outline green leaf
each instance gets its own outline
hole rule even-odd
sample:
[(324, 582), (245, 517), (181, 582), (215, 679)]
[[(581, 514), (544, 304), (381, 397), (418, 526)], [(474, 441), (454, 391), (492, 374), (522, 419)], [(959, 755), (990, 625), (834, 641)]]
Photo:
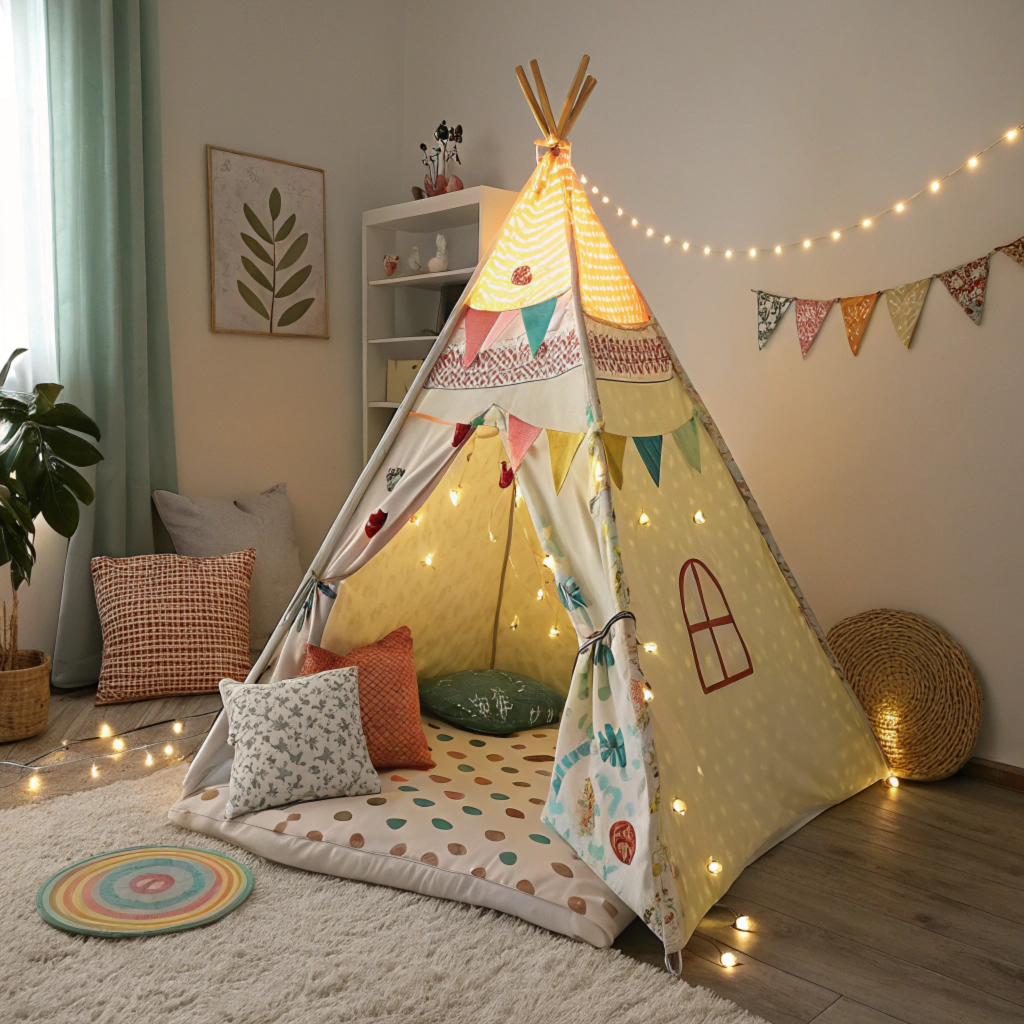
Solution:
[(250, 207), (246, 204), (243, 204), (244, 215), (252, 228), (265, 242), (272, 243), (273, 239), (270, 233)]
[(302, 254), (306, 247), (308, 240), (308, 233), (303, 233), (291, 245), (281, 260), (277, 265), (278, 270), (284, 269), (290, 266), (296, 262)]
[(73, 535), (78, 526), (80, 514), (77, 500), (54, 474), (48, 474), (43, 485), (41, 497), (41, 511), (46, 521), (56, 533), (69, 538)]
[(287, 238), (295, 224), (296, 220), (296, 215), (292, 213), (284, 222), (277, 232), (275, 239), (277, 241), (282, 241)]
[(237, 286), (240, 294), (248, 305), (265, 319), (270, 321), (270, 315), (262, 302), (251, 289), (240, 280), (237, 280)]
[(277, 327), (288, 326), (301, 318), (315, 301), (315, 297), (311, 297), (298, 302), (287, 308), (278, 321)]
[(245, 268), (253, 279), (260, 285), (268, 290), (273, 291), (273, 287), (271, 283), (258, 267), (250, 260), (246, 257), (242, 255), (241, 260)]
[(278, 189), (274, 186), (269, 198), (269, 208), (272, 220), (276, 221), (281, 209), (281, 196)]
[[(94, 465), (103, 460), (103, 455), (89, 442), (59, 427), (41, 426), (39, 428), (44, 443), (52, 454), (74, 466), (85, 466)], [(32, 485), (28, 484), (30, 491)]]
[(101, 437), (99, 426), (92, 419), (75, 406), (69, 403), (59, 403), (48, 411), (34, 418), (37, 423), (49, 426), (63, 427), (90, 435), (99, 441)]
[(256, 256), (269, 265), (273, 266), (273, 260), (264, 248), (253, 237), (242, 232), (241, 235), (245, 243)]
[(307, 265), (289, 278), (276, 293), (275, 298), (281, 298), (292, 294), (299, 289), (309, 276), (312, 270), (312, 265)]
[(45, 383), (36, 385), (33, 391), (33, 396), (30, 407), (30, 411), (35, 414), (44, 413), (52, 408), (63, 388), (61, 384)]
[[(29, 425), (25, 430), (10, 467), (17, 477), (17, 481), (23, 486), (27, 494), (32, 494), (38, 481), (42, 468), (40, 437), (40, 431), (45, 428), (39, 428)], [(68, 433), (67, 437), (75, 437)]]
[(5, 383), (11, 367), (15, 359), (20, 355), (28, 351), (26, 348), (17, 348), (11, 355), (0, 371), (0, 388)]

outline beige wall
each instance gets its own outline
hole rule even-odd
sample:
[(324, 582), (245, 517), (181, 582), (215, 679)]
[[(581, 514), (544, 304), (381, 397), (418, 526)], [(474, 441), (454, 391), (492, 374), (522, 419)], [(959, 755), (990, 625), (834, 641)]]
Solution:
[[(753, 287), (811, 298), (855, 294), (897, 285), (958, 264), (1024, 233), (1024, 137), (902, 215), (810, 252), (730, 261), (674, 252), (607, 215), (613, 241), (655, 310), (721, 427), (823, 625), (877, 605), (913, 610), (938, 622), (966, 647), (981, 676), (987, 705), (979, 755), (1024, 766), (1024, 687), (1019, 622), (1024, 609), (1020, 393), (1024, 380), (1024, 268), (994, 256), (983, 328), (975, 327), (936, 281), (910, 353), (901, 348), (884, 308), (878, 309), (855, 361), (835, 309), (807, 360), (801, 361), (791, 312), (763, 353), (756, 348)], [(561, 4), (524, 0), (502, 6), (440, 1), (407, 37), (404, 171), (417, 175), (416, 149), (442, 115), (465, 124), (464, 181), (518, 189), (531, 169), (536, 128), (513, 76), (514, 65), (538, 57), (557, 106), (584, 50), (599, 84), (573, 135), (575, 165), (645, 223), (692, 243), (749, 248), (817, 235), (872, 214), (944, 173), (1024, 118), (1017, 53), (1024, 30), (1024, 6), (1017, 2), (680, 3), (676, 2)], [(443, 73), (432, 72), (439, 52), (446, 53)]]

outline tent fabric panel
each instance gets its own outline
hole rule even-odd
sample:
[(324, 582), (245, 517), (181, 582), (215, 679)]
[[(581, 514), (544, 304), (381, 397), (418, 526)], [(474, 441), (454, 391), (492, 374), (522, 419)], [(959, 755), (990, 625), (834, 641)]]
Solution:
[(646, 437), (670, 433), (691, 416), (690, 401), (677, 377), (669, 380), (647, 383), (612, 381), (598, 381), (598, 392), (601, 399), (605, 429), (610, 433), (632, 437)]
[(660, 327), (656, 321), (633, 327), (604, 323), (587, 316), (585, 322), (596, 379), (629, 382), (648, 382), (671, 380), (675, 374), (670, 353)]
[[(687, 936), (705, 912), (724, 893), (769, 836), (786, 834), (794, 822), (856, 793), (885, 775), (884, 760), (859, 708), (828, 662), (723, 462), (703, 427), (699, 427), (703, 473), (697, 473), (675, 445), (664, 445), (661, 487), (656, 487), (639, 458), (625, 461), (623, 490), (615, 493), (623, 558), (631, 584), (631, 604), (641, 641), (656, 643), (657, 651), (639, 655), (655, 696), (651, 709), (662, 784), (661, 834), (685, 895), (681, 907)], [(706, 596), (703, 609), (690, 580), (682, 580), (690, 621), (684, 613), (680, 587), (681, 568), (695, 558), (711, 572), (698, 574)], [(720, 687), (718, 650), (727, 673), (740, 676)], [(725, 868), (716, 878), (705, 867), (712, 856)], [(685, 817), (669, 810), (676, 797), (686, 803)], [(651, 521), (642, 527), (637, 520), (642, 507)], [(693, 650), (706, 659), (699, 674)], [(746, 647), (753, 671), (744, 675)], [(698, 508), (704, 512), (704, 524), (692, 520)]]

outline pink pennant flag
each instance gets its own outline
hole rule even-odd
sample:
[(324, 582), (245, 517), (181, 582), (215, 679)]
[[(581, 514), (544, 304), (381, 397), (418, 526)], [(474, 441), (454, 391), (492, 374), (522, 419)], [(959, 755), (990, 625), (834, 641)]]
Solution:
[(485, 351), (491, 347), (497, 339), (501, 337), (512, 323), (520, 314), (520, 310), (514, 309), (515, 310), (502, 311), (498, 316), (496, 321), (489, 331), (479, 351)]
[(472, 363), (484, 342), (489, 332), (500, 315), (499, 311), (480, 310), (467, 306), (463, 321), (465, 332), (465, 343), (464, 366), (468, 368)]
[(517, 472), (525, 455), (541, 433), (543, 428), (533, 426), (509, 414), (508, 419), (507, 432), (509, 451), (513, 471)]
[(835, 300), (813, 300), (797, 299), (795, 311), (798, 339), (802, 355), (806, 356)]

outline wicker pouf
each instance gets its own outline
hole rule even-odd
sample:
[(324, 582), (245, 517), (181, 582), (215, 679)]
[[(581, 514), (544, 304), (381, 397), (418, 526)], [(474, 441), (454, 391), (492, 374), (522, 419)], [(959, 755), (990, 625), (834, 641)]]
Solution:
[(973, 751), (981, 726), (982, 698), (980, 686), (963, 649), (934, 624), (912, 613), (877, 608), (839, 621), (826, 637), (850, 684), (859, 699), (895, 776), (924, 782), (947, 778), (962, 767)]

